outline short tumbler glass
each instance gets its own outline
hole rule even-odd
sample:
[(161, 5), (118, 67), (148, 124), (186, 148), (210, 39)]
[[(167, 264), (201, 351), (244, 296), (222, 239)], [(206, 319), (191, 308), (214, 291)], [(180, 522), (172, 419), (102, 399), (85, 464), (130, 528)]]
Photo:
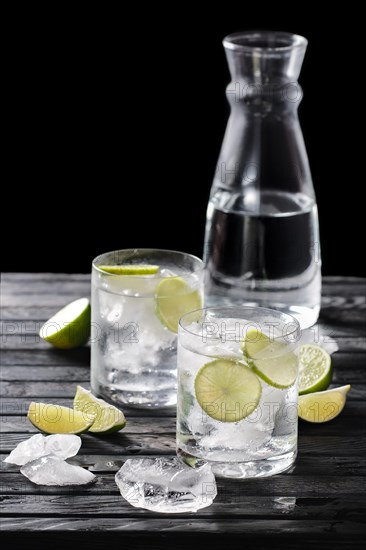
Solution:
[(279, 311), (262, 308), (231, 306), (203, 309), (185, 314), (180, 321), (178, 343), (177, 451), (181, 459), (191, 466), (200, 465), (204, 460), (210, 463), (215, 474), (225, 477), (242, 478), (269, 476), (286, 470), (294, 463), (297, 452), (297, 437), (298, 363), (295, 351), (300, 335), (300, 326), (296, 319)]
[(159, 408), (176, 404), (176, 357), (178, 322), (181, 315), (202, 305), (203, 265), (201, 260), (189, 254), (174, 251), (151, 249), (126, 249), (102, 254), (93, 261), (92, 270), (92, 325), (91, 348), (91, 384), (93, 392), (112, 402), (131, 406)]

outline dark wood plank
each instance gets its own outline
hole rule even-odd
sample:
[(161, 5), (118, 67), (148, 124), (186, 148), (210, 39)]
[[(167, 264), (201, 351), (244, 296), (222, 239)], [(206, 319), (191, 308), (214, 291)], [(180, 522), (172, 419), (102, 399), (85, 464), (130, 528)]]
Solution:
[[(175, 453), (175, 433), (156, 434), (126, 433), (122, 432), (104, 437), (88, 434), (82, 434), (83, 444), (80, 452), (84, 454), (128, 454), (132, 455), (143, 454), (168, 454)], [(352, 436), (346, 433), (324, 436), (320, 429), (318, 435), (304, 435), (299, 438), (299, 454), (306, 456), (312, 455), (337, 456), (362, 456), (366, 451), (366, 438)], [(0, 453), (7, 454), (18, 444), (28, 438), (30, 434), (18, 433), (1, 433), (0, 438)]]
[[(281, 495), (300, 497), (322, 496), (326, 495), (327, 497), (343, 495), (354, 496), (366, 495), (366, 476), (301, 476), (294, 473), (288, 473), (260, 479), (250, 479), (243, 481), (217, 480), (218, 491), (221, 495), (217, 502), (235, 502), (245, 496), (272, 496)], [(57, 495), (61, 494), (72, 495), (89, 495), (93, 494), (110, 495), (120, 495), (114, 479), (114, 472), (98, 474), (95, 482), (87, 486), (68, 486), (56, 487), (35, 485), (21, 474), (13, 472), (1, 472), (0, 477), (1, 486), (0, 491), (1, 495), (16, 494)]]
[(78, 281), (90, 281), (90, 273), (77, 274), (63, 273), (50, 273), (44, 272), (38, 273), (16, 272), (1, 272), (1, 282), (3, 283), (8, 282), (15, 285), (20, 282), (24, 281), (32, 283), (39, 281), (46, 283), (50, 281), (71, 281), (69, 280)]
[[(297, 459), (291, 475), (302, 476), (338, 476), (342, 477), (347, 476), (366, 476), (366, 457), (356, 456), (349, 457), (329, 456), (322, 456), (320, 460), (309, 455), (300, 454)], [(70, 463), (88, 468), (92, 472), (97, 474), (102, 473), (114, 473), (118, 471), (126, 460), (132, 456), (122, 454), (116, 455), (105, 455), (79, 454), (68, 459)], [(13, 464), (9, 464), (1, 461), (6, 455), (0, 455), (0, 472), (15, 473), (19, 473), (19, 466)], [(150, 454), (149, 457), (156, 457), (160, 455)], [(144, 457), (143, 453), (139, 453), (139, 458)], [(220, 494), (218, 498), (220, 500)]]
[[(38, 429), (32, 425), (26, 416), (14, 416), (8, 417), (4, 416), (0, 416), (0, 433), (17, 433), (30, 434), (39, 433)], [(127, 424), (122, 433), (131, 433), (135, 434), (140, 433), (150, 434), (152, 431), (152, 422), (151, 418), (127, 418)], [(175, 434), (176, 428), (176, 422), (175, 417), (155, 417), (153, 421), (153, 432), (157, 434), (160, 433), (168, 433)], [(358, 428), (358, 433), (362, 432), (364, 427), (360, 426)]]
[(309, 541), (312, 537), (316, 540), (323, 536), (328, 540), (338, 536), (355, 537), (365, 534), (365, 527), (357, 522), (340, 520), (330, 523), (326, 520), (298, 520), (278, 519), (259, 522), (254, 519), (242, 519), (238, 521), (234, 519), (215, 519), (214, 521), (200, 520), (190, 521), (187, 525), (187, 519), (177, 518), (173, 521), (169, 518), (102, 518), (98, 518), (98, 522), (91, 518), (82, 519), (76, 518), (64, 517), (62, 518), (5, 518), (2, 522), (2, 530), (20, 531), (41, 530), (102, 532), (106, 531), (135, 533), (140, 537), (150, 538), (152, 533), (161, 533), (182, 534), (188, 537), (193, 537), (198, 533), (226, 533), (240, 534), (244, 536), (269, 537), (286, 536), (292, 539), (295, 533)]
[[(195, 515), (195, 521), (199, 518), (226, 517), (267, 519), (276, 518), (282, 518), (290, 514), (292, 519), (323, 519), (334, 520), (347, 513), (347, 519), (352, 521), (361, 522), (366, 514), (366, 502), (358, 496), (339, 498), (333, 496), (321, 497), (304, 497), (248, 496), (242, 491), (236, 495), (225, 494), (220, 502), (215, 501), (211, 506), (198, 511)], [(76, 495), (35, 495), (2, 495), (0, 510), (8, 515), (25, 517), (49, 517), (51, 509), (54, 516), (79, 517), (159, 517), (159, 514), (130, 506), (119, 494), (107, 495), (92, 494)], [(180, 514), (179, 518), (192, 518), (192, 513)], [(175, 520), (176, 515), (165, 513), (164, 518), (170, 517)]]
[[(153, 428), (151, 427), (149, 435), (145, 434), (125, 434), (122, 432), (113, 435), (105, 436), (99, 436), (88, 434), (82, 434), (83, 444), (80, 452), (91, 454), (119, 454), (128, 454), (132, 456), (136, 455), (140, 453), (147, 454), (170, 454), (175, 453), (176, 444), (175, 443), (175, 434), (151, 434)], [(0, 453), (9, 453), (19, 442), (29, 438), (29, 434), (6, 434), (2, 433), (0, 436)], [(355, 454), (358, 449), (354, 449)]]
[(90, 276), (88, 280), (54, 280), (50, 279), (47, 282), (34, 280), (30, 281), (20, 281), (16, 283), (13, 281), (3, 281), (1, 284), (1, 294), (3, 297), (13, 295), (19, 296), (19, 301), (23, 300), (23, 297), (28, 295), (45, 294), (55, 295), (60, 294), (65, 296), (68, 295), (72, 296), (78, 294), (82, 296), (83, 294), (90, 295)]
[(69, 350), (58, 350), (50, 346), (44, 350), (35, 349), (29, 350), (30, 349), (23, 350), (15, 349), (2, 350), (1, 357), (1, 362), (2, 366), (15, 365), (44, 365), (61, 366), (65, 365), (76, 366), (90, 366), (90, 348), (86, 346), (77, 349)]
[[(366, 435), (366, 422), (355, 422), (355, 419), (361, 419), (362, 417), (356, 413), (354, 418), (347, 417), (343, 413), (335, 419), (322, 425), (300, 421), (299, 424), (299, 436), (308, 435), (321, 435), (325, 437), (337, 435), (347, 432), (348, 435), (359, 438)], [(152, 423), (154, 433), (169, 433), (174, 435), (176, 431), (176, 421), (175, 416), (169, 417), (164, 416), (162, 417), (156, 416), (152, 419), (150, 416), (142, 417), (131, 416), (125, 410), (125, 415), (127, 419), (127, 426), (124, 428), (123, 433), (141, 433), (150, 434), (152, 431)], [(25, 415), (11, 416), (2, 415), (0, 418), (0, 433), (7, 433), (31, 434), (38, 433), (37, 429), (32, 425)]]
[(63, 383), (66, 380), (70, 382), (80, 383), (89, 382), (90, 378), (90, 370), (89, 366), (54, 366), (51, 365), (47, 366), (3, 366), (0, 373), (0, 380), (9, 382), (18, 381), (27, 381), (48, 382), (50, 381)]

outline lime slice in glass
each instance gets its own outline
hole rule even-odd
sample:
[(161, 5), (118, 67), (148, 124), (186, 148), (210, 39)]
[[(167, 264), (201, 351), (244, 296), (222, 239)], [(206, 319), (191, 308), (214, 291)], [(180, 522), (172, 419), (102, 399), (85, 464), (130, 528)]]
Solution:
[(159, 272), (159, 266), (155, 265), (143, 264), (127, 264), (125, 265), (101, 265), (97, 266), (99, 269), (108, 273), (119, 275), (137, 276), (140, 275), (153, 275)]
[(242, 420), (252, 413), (258, 407), (262, 389), (260, 381), (251, 369), (236, 360), (221, 358), (213, 361), (204, 365), (197, 374), (195, 380), (195, 393), (198, 403), (208, 416), (216, 420), (223, 422), (236, 422)]
[(257, 375), (269, 385), (281, 389), (285, 389), (291, 386), (295, 383), (297, 375), (297, 365), (298, 361), (296, 355), (290, 350), (286, 344), (270, 338), (259, 331), (254, 330), (247, 333), (241, 344), (241, 348), (250, 365)]
[(328, 422), (338, 416), (345, 406), (347, 394), (351, 388), (350, 384), (341, 387), (335, 388), (325, 391), (312, 393), (299, 396), (298, 407), (298, 413), (300, 418), (309, 422), (318, 423)]
[(70, 303), (60, 310), (45, 323), (41, 328), (39, 334), (43, 339), (58, 348), (65, 349), (69, 349), (79, 347), (86, 343), (90, 335), (91, 319), (90, 301), (86, 298), (81, 298)]
[(301, 395), (326, 390), (330, 385), (332, 378), (332, 374), (331, 357), (324, 349), (318, 346), (309, 344), (301, 346), (298, 353), (299, 365), (299, 394)]
[(79, 434), (87, 431), (94, 422), (94, 418), (83, 414), (83, 413), (70, 408), (54, 404), (50, 404), (31, 402), (29, 406), (27, 417), (33, 425), (41, 431), (48, 434)]
[(200, 294), (198, 290), (193, 290), (186, 281), (179, 277), (166, 277), (157, 285), (155, 293), (155, 311), (162, 324), (167, 327), (170, 331), (177, 333), (179, 320), (184, 314), (202, 307), (202, 302)]
[(103, 434), (112, 433), (123, 429), (127, 423), (123, 413), (117, 408), (109, 404), (103, 400), (97, 398), (89, 391), (78, 385), (73, 404), (75, 411), (81, 411), (86, 418), (90, 417), (93, 420), (93, 424), (89, 427), (89, 432)]

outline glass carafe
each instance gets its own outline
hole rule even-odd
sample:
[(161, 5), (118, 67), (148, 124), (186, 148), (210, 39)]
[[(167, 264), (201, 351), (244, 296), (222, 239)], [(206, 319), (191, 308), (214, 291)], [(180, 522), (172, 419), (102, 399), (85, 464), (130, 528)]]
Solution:
[(231, 111), (208, 204), (205, 243), (206, 283), (206, 300), (209, 305), (226, 304), (242, 304), (269, 307), (282, 310), (297, 317), (303, 329), (316, 323), (319, 314), (321, 291), (321, 266), (317, 207), (307, 155), (297, 113), (303, 91), (297, 82), (308, 41), (301, 36), (278, 32), (244, 32), (227, 36), (223, 42), (232, 79), (226, 90)]

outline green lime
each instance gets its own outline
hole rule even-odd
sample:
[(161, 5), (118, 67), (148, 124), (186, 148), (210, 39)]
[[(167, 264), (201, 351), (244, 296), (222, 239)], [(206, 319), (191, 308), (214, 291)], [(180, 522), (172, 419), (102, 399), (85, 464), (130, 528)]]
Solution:
[(103, 434), (112, 433), (123, 429), (127, 423), (123, 413), (117, 408), (109, 404), (103, 400), (97, 398), (89, 391), (78, 385), (73, 404), (75, 411), (81, 411), (86, 418), (90, 417), (93, 421), (93, 424), (89, 427), (89, 432)]
[(42, 432), (49, 434), (79, 434), (87, 431), (94, 422), (94, 418), (83, 414), (83, 413), (70, 408), (54, 404), (50, 404), (31, 402), (29, 407), (27, 416), (31, 423)]
[(241, 348), (250, 365), (257, 375), (269, 385), (281, 389), (285, 389), (291, 386), (295, 383), (297, 375), (297, 358), (293, 352), (291, 352), (286, 344), (270, 338), (259, 331), (254, 330), (248, 332), (241, 345)]
[(347, 394), (351, 388), (350, 384), (341, 387), (335, 388), (325, 391), (308, 394), (299, 396), (298, 405), (298, 413), (300, 418), (309, 422), (318, 423), (328, 422), (338, 416), (345, 406)]
[(156, 313), (161, 322), (165, 326), (171, 331), (177, 333), (179, 320), (185, 313), (202, 308), (202, 302), (200, 294), (198, 290), (193, 290), (186, 281), (179, 277), (167, 277), (160, 281), (156, 289), (155, 293)]
[(213, 361), (204, 365), (197, 374), (195, 380), (195, 393), (198, 403), (208, 416), (216, 420), (223, 422), (236, 422), (245, 418), (253, 412), (257, 407), (259, 403), (262, 389), (261, 384), (257, 377), (250, 368), (234, 359), (226, 359), (222, 358)]
[(61, 349), (69, 349), (79, 347), (86, 343), (90, 335), (91, 319), (90, 301), (86, 298), (81, 298), (70, 303), (60, 310), (45, 323), (43, 325), (40, 330), (39, 335), (46, 341)]
[(115, 266), (107, 265), (102, 265), (96, 266), (101, 270), (112, 274), (133, 276), (140, 275), (153, 275), (159, 272), (159, 266), (155, 265), (141, 264), (127, 264), (125, 265), (113, 265)]
[(264, 349), (270, 345), (271, 341), (269, 337), (265, 335), (259, 330), (252, 329), (246, 333), (245, 337), (241, 343), (241, 349), (246, 357), (251, 358), (255, 356)]
[(299, 363), (299, 394), (301, 395), (326, 390), (330, 385), (332, 378), (332, 374), (331, 357), (324, 349), (316, 345), (307, 344), (300, 347), (298, 355)]

